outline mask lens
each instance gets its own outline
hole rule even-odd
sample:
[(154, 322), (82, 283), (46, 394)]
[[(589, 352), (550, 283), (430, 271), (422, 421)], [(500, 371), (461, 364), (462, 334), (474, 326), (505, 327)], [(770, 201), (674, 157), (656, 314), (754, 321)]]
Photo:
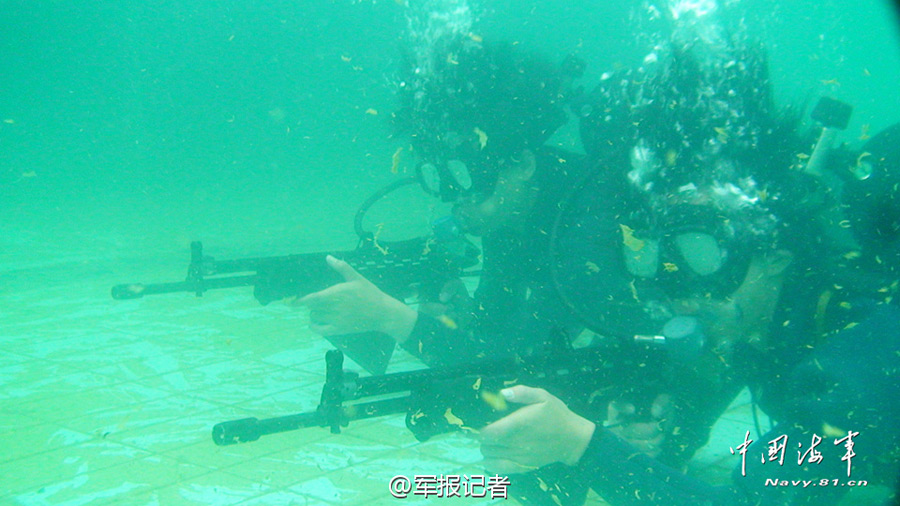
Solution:
[(453, 180), (453, 185), (457, 187), (460, 191), (468, 191), (472, 186), (472, 180), (471, 175), (465, 163), (459, 160), (450, 160), (447, 164), (447, 169)]
[(652, 278), (656, 276), (659, 264), (659, 241), (650, 239), (639, 243), (641, 247), (637, 248), (633, 244), (630, 248), (628, 244), (623, 246), (623, 251), (625, 263), (628, 272), (635, 276), (643, 278)]
[(440, 195), (440, 183), (441, 181), (439, 171), (435, 165), (430, 163), (426, 163), (418, 166), (418, 174), (420, 183), (426, 192), (433, 195)]
[(722, 267), (724, 260), (724, 252), (720, 247), (718, 241), (710, 234), (694, 232), (678, 234), (675, 238), (675, 244), (681, 256), (693, 272), (701, 276), (707, 276), (718, 272)]

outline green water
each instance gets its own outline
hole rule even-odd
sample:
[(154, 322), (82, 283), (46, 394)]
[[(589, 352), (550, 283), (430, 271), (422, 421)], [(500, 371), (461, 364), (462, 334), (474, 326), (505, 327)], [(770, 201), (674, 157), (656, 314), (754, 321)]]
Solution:
[[(9, 21), (0, 37), (3, 73), (0, 83), (0, 195), (3, 227), (19, 233), (35, 233), (48, 242), (62, 240), (68, 232), (92, 233), (111, 242), (130, 233), (143, 219), (140, 248), (204, 237), (248, 249), (257, 233), (285, 248), (309, 236), (348, 239), (348, 226), (356, 201), (391, 178), (391, 156), (403, 140), (390, 138), (401, 30), (405, 29), (404, 8), (398, 2), (341, 0), (317, 2), (110, 2), (3, 2), (3, 18)], [(849, 5), (837, 0), (780, 2), (744, 1), (751, 29), (769, 44), (775, 92), (787, 103), (828, 93), (857, 107), (845, 140), (853, 142), (866, 124), (872, 133), (899, 119), (891, 112), (900, 110), (900, 43), (889, 3), (868, 0)], [(517, 40), (556, 58), (577, 52), (589, 63), (585, 85), (615, 65), (635, 65), (647, 50), (635, 42), (629, 19), (636, 2), (569, 2), (510, 0), (472, 4), (481, 17), (474, 30), (488, 39)]]
[[(1, 0), (0, 9), (0, 323), (1, 402), (35, 402), (56, 397), (14, 393), (16, 386), (38, 393), (49, 377), (91, 374), (93, 387), (134, 379), (108, 370), (95, 375), (85, 365), (69, 364), (33, 345), (42, 336), (60, 345), (59, 355), (102, 359), (105, 344), (120, 350), (126, 340), (96, 336), (129, 328), (130, 318), (162, 325), (175, 315), (181, 332), (196, 334), (185, 350), (212, 354), (190, 366), (247, 357), (271, 365), (269, 355), (316, 338), (305, 330), (241, 346), (263, 330), (278, 332), (280, 316), (302, 328), (291, 314), (255, 307), (246, 292), (240, 300), (209, 298), (180, 314), (194, 299), (115, 307), (105, 292), (111, 284), (141, 278), (182, 276), (189, 242), (198, 239), (222, 258), (354, 247), (352, 220), (358, 204), (381, 186), (410, 173), (411, 161), (404, 153), (397, 165), (393, 157), (409, 140), (395, 136), (392, 126), (402, 33), (406, 26), (404, 2), (391, 0), (273, 0), (265, 2), (188, 0), (98, 1)], [(900, 119), (900, 34), (893, 5), (879, 0), (743, 0), (748, 26), (769, 48), (773, 86), (780, 104), (814, 102), (819, 95), (829, 95), (854, 105), (854, 116), (840, 140), (854, 146)], [(649, 49), (636, 40), (632, 20), (638, 1), (473, 0), (474, 33), (488, 40), (513, 40), (558, 59), (575, 52), (589, 63), (582, 83), (590, 90), (604, 71), (638, 64)], [(33, 487), (0, 488), (0, 504), (153, 504), (152, 497), (72, 495), (41, 499), (46, 488), (73, 473), (62, 444), (41, 449), (54, 458), (19, 467), (17, 458), (33, 458), (26, 448), (0, 456), (0, 476), (0, 485), (29, 482)], [(0, 412), (0, 438), (42, 441), (58, 426), (84, 433), (93, 442), (96, 423), (68, 424), (47, 408), (18, 419), (18, 406)], [(386, 235), (422, 230), (437, 212), (432, 201), (410, 194), (377, 211), (370, 224), (384, 223)], [(202, 454), (208, 443), (207, 428), (193, 444), (201, 453), (165, 454), (166, 458), (205, 467), (156, 484), (164, 489), (174, 482), (199, 487), (193, 476), (216, 476), (223, 454)], [(267, 484), (265, 492), (248, 484), (244, 501), (294, 483), (254, 474), (261, 452), (240, 455), (243, 481)], [(313, 403), (321, 380), (316, 347), (296, 360), (309, 365), (303, 397)], [(211, 422), (251, 412), (254, 406), (219, 404), (201, 396), (205, 409), (229, 408), (204, 418)], [(580, 149), (576, 125), (572, 121), (551, 140), (565, 148)], [(312, 407), (295, 400), (294, 404), (263, 406), (271, 414)], [(205, 493), (162, 504), (213, 504)], [(341, 502), (316, 492), (314, 484), (297, 492), (328, 504)], [(232, 322), (203, 319), (225, 307)], [(122, 447), (157, 452), (125, 439)], [(208, 343), (196, 337), (208, 331), (218, 337)], [(353, 504), (379, 504), (365, 494)], [(109, 423), (118, 428), (128, 424), (122, 415)], [(69, 348), (68, 337), (90, 336)], [(276, 496), (259, 504), (289, 504)], [(163, 345), (162, 355), (185, 351)], [(451, 454), (455, 466), (470, 463)], [(388, 451), (380, 445), (370, 455)]]

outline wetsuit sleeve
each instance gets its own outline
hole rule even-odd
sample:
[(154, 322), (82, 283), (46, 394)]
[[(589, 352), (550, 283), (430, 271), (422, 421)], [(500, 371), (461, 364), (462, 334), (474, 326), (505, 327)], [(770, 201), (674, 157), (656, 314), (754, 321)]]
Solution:
[(516, 256), (522, 251), (514, 235), (485, 238), (483, 272), (471, 306), (453, 318), (436, 318), (420, 312), (410, 337), (403, 343), (402, 347), (432, 367), (451, 365), (487, 357), (506, 356), (520, 351), (520, 343), (536, 330), (529, 326), (529, 320), (522, 316), (525, 310), (527, 289), (527, 281), (521, 270), (522, 262)]
[(713, 487), (697, 479), (690, 477), (651, 458), (609, 431), (598, 426), (590, 443), (578, 466), (577, 477), (589, 484), (592, 489), (605, 500), (614, 505), (698, 505), (741, 504), (735, 490), (724, 487)]
[(461, 363), (467, 360), (476, 359), (482, 355), (485, 348), (474, 332), (468, 329), (454, 328), (446, 322), (420, 312), (410, 337), (402, 344), (403, 348), (430, 366), (437, 367)]

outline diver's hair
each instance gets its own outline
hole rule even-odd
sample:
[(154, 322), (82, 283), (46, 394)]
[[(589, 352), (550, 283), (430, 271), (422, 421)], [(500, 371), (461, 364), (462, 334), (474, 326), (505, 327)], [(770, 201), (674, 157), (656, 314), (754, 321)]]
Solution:
[[(412, 57), (405, 58), (399, 93), (401, 107), (396, 116), (398, 131), (411, 134), (414, 148), (425, 158), (465, 158), (465, 150), (482, 156), (506, 157), (516, 155), (524, 149), (540, 146), (568, 119), (562, 93), (564, 80), (557, 66), (536, 54), (523, 51), (520, 47), (502, 43), (490, 44), (466, 34), (447, 46), (443, 58), (434, 58), (429, 72), (423, 73)], [(483, 135), (476, 147), (463, 145), (466, 138), (475, 138), (476, 129)]]

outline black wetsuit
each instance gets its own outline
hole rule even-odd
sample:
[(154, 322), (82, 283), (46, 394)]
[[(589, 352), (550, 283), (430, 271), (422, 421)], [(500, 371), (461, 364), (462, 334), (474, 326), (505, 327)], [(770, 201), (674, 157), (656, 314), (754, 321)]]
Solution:
[[(813, 320), (782, 306), (772, 328), (782, 345), (768, 354), (743, 354), (743, 362), (735, 365), (751, 376), (747, 381), (759, 395), (760, 407), (778, 423), (760, 437), (751, 426), (729, 435), (731, 440), (721, 443), (735, 452), (732, 485), (715, 487), (686, 475), (644, 455), (599, 425), (574, 474), (611, 504), (717, 505), (722, 504), (833, 504), (853, 486), (852, 480), (898, 486), (900, 441), (900, 307), (858, 300), (840, 304), (838, 312), (845, 313), (833, 321), (838, 330), (825, 336), (824, 341), (810, 348), (793, 346), (815, 332)], [(798, 458), (812, 446), (813, 433), (823, 439), (815, 448), (823, 454), (819, 464), (809, 463), (809, 453), (801, 466)], [(782, 462), (769, 459), (770, 442), (785, 435), (787, 439)], [(854, 431), (849, 478), (846, 446), (834, 442), (847, 436), (849, 431)], [(751, 443), (747, 448), (745, 466), (739, 451), (748, 430)]]
[[(770, 330), (769, 347), (763, 350), (740, 344), (728, 358), (706, 351), (693, 361), (681, 362), (667, 359), (664, 350), (642, 352), (630, 337), (637, 333), (659, 333), (660, 321), (649, 316), (646, 301), (664, 297), (652, 283), (643, 284), (628, 274), (622, 259), (622, 223), (627, 223), (627, 189), (601, 175), (583, 186), (558, 228), (558, 247), (567, 251), (560, 258), (560, 278), (576, 311), (589, 319), (596, 330), (611, 337), (608, 357), (619, 364), (618, 370), (632, 375), (633, 395), (648, 400), (656, 390), (673, 394), (675, 408), (659, 460), (651, 459), (598, 425), (592, 444), (577, 469), (554, 470), (554, 475), (589, 486), (612, 504), (778, 504), (847, 492), (847, 479), (873, 480), (874, 474), (897, 473), (896, 456), (900, 456), (900, 422), (900, 309), (883, 298), (876, 303), (837, 288), (825, 274), (828, 267), (813, 256), (809, 248), (797, 247), (806, 262), (797, 259), (788, 274)], [(754, 442), (747, 452), (746, 476), (737, 475), (733, 487), (712, 487), (677, 470), (707, 439), (710, 427), (744, 386), (749, 387), (763, 410), (779, 424), (759, 438), (754, 427), (747, 427)], [(842, 446), (834, 447), (834, 435), (840, 430), (860, 432), (853, 465), (857, 475), (847, 478)], [(806, 472), (797, 465), (798, 442), (804, 451), (810, 445), (813, 431), (826, 439), (817, 447), (823, 452), (823, 462)], [(783, 465), (759, 462), (770, 441), (782, 435), (789, 436)], [(837, 486), (810, 484), (803, 490), (803, 480), (836, 480)], [(733, 449), (744, 442), (745, 430), (733, 435)], [(788, 480), (789, 485), (765, 485), (766, 478)], [(602, 266), (597, 272), (584, 266), (589, 263)], [(564, 489), (577, 490), (577, 485), (564, 485)], [(740, 456), (734, 457), (740, 474)], [(800, 485), (792, 485), (789, 480), (801, 480)]]
[(575, 327), (574, 318), (566, 312), (556, 296), (550, 273), (548, 254), (551, 229), (558, 213), (560, 202), (582, 176), (585, 170), (584, 156), (545, 147), (536, 151), (538, 169), (535, 174), (539, 192), (536, 202), (527, 215), (519, 218), (522, 228), (505, 228), (494, 231), (482, 238), (483, 268), (478, 288), (474, 295), (473, 308), (453, 319), (469, 323), (458, 327), (420, 312), (412, 334), (403, 347), (433, 367), (461, 363), (488, 356), (525, 355), (539, 351)]

